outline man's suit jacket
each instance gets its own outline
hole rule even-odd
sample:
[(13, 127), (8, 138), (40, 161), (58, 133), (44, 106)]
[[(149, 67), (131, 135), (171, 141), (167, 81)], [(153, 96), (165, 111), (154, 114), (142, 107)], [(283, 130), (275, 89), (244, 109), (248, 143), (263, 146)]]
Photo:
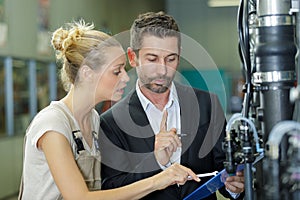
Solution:
[[(99, 139), (102, 157), (102, 166), (101, 170), (102, 180), (102, 189), (108, 189), (123, 186), (158, 173), (162, 171), (154, 157), (154, 146), (155, 136), (152, 130), (146, 115), (138, 98), (136, 91), (131, 91), (127, 96), (106, 112), (101, 115), (101, 133)], [(179, 100), (181, 119), (181, 133), (188, 135), (181, 138), (182, 144), (182, 149), (181, 164), (192, 169), (196, 173), (206, 173), (216, 171), (220, 171), (224, 168), (223, 163), (225, 159), (225, 155), (222, 149), (222, 142), (224, 138), (225, 130), (225, 119), (223, 111), (216, 95), (204, 91), (181, 85), (175, 84)], [(205, 178), (201, 178), (201, 182), (189, 181), (183, 186), (172, 185), (163, 190), (156, 191), (148, 195), (142, 199), (168, 200), (182, 199), (208, 180), (210, 177)], [(223, 195), (229, 197), (229, 195), (223, 187), (220, 191)], [(206, 199), (216, 199), (216, 195), (214, 194)]]

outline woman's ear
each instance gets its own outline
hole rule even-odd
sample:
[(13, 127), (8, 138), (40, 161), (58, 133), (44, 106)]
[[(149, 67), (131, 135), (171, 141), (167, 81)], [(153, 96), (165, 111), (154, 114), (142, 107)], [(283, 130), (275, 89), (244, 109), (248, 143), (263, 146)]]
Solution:
[(132, 67), (136, 67), (138, 66), (137, 61), (137, 56), (133, 49), (130, 47), (128, 47), (127, 51), (129, 63)]
[(89, 66), (85, 65), (83, 65), (80, 70), (81, 76), (83, 78), (86, 80), (92, 80), (94, 73), (94, 72)]

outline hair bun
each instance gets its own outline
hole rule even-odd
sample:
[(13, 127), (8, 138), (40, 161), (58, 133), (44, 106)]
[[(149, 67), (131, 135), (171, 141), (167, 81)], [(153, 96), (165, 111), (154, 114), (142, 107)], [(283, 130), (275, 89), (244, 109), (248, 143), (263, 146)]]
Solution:
[(65, 41), (65, 40), (68, 36), (69, 35), (69, 31), (67, 30), (62, 29), (64, 28), (60, 28), (58, 29), (53, 33), (51, 43), (54, 48), (55, 49), (63, 52), (64, 50), (65, 52), (65, 46), (63, 45)]

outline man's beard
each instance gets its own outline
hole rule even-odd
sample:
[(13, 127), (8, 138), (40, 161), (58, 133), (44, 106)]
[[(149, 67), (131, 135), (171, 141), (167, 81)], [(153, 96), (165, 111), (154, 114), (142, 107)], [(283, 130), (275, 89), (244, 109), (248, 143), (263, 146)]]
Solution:
[[(143, 83), (143, 80), (142, 82), (143, 86), (151, 91), (155, 93), (163, 93), (167, 91), (170, 87), (171, 86), (172, 78), (168, 77), (164, 77), (160, 78), (154, 78), (148, 79), (147, 83)], [(153, 80), (157, 80), (155, 79), (162, 79), (166, 80), (166, 85), (164, 85), (152, 83)]]

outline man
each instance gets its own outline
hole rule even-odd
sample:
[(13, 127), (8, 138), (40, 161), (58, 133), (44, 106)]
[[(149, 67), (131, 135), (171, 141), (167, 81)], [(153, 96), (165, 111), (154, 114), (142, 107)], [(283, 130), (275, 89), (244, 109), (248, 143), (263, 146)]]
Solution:
[[(131, 91), (126, 97), (101, 116), (101, 127), (104, 133), (100, 138), (100, 146), (102, 146), (103, 156), (102, 174), (103, 182), (102, 189), (114, 188), (128, 184), (155, 174), (175, 163), (179, 163), (190, 168), (196, 173), (200, 174), (215, 171), (221, 171), (224, 167), (225, 154), (222, 150), (222, 142), (224, 138), (225, 117), (216, 95), (179, 84), (173, 81), (179, 63), (181, 43), (181, 39), (178, 26), (172, 17), (161, 12), (155, 13), (150, 12), (140, 15), (133, 23), (131, 30), (131, 46), (128, 50), (128, 57), (131, 66), (136, 68), (138, 78), (135, 90)], [(143, 198), (160, 200), (182, 199), (206, 182), (210, 177), (201, 178), (200, 183), (190, 181), (183, 185), (174, 185), (162, 190), (154, 192)], [(241, 197), (240, 193), (244, 191), (244, 175), (240, 172), (236, 175), (226, 179), (225, 187), (219, 190), (224, 196), (232, 198)], [(216, 199), (216, 193), (211, 195), (206, 199)]]

